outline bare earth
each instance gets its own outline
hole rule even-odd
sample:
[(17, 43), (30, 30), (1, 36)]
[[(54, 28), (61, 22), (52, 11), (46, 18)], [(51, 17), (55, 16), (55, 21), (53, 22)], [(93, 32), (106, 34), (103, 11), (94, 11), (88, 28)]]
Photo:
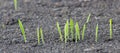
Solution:
[[(120, 53), (120, 0), (19, 0), (18, 3), (18, 9), (16, 12), (14, 9), (13, 0), (0, 0), (0, 53)], [(59, 40), (59, 35), (56, 26), (56, 24), (57, 20), (60, 24), (60, 26), (62, 29), (63, 32), (64, 25), (67, 19), (69, 19), (72, 17), (74, 20), (74, 22), (79, 22), (80, 30), (82, 30), (82, 27), (85, 22), (88, 19), (86, 19), (89, 13), (91, 13), (91, 17), (89, 23), (87, 24), (87, 28), (85, 34), (85, 39), (83, 40), (81, 40), (76, 43), (75, 42), (70, 40), (65, 44), (63, 40), (63, 42)], [(45, 44), (43, 44), (37, 45), (37, 41), (36, 28), (38, 27), (42, 27), (43, 29), (44, 34)], [(27, 43), (24, 43), (24, 42), (19, 26), (17, 20), (20, 19), (23, 23), (24, 28), (25, 26), (25, 30), (27, 37)], [(109, 39), (109, 19), (112, 18), (113, 20), (113, 39)], [(98, 22), (99, 26), (99, 30), (98, 37), (99, 37), (98, 42), (95, 42), (95, 38), (94, 40), (95, 34), (95, 27)]]

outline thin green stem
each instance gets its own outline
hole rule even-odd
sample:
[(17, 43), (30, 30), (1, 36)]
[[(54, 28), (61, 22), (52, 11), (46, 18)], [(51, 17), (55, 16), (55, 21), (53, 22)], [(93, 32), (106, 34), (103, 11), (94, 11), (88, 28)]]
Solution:
[(109, 19), (109, 23), (110, 29), (109, 28), (110, 34), (110, 39), (112, 39), (112, 19)]
[(66, 44), (67, 40), (69, 37), (68, 38), (69, 32), (69, 23), (67, 19), (64, 29), (64, 34), (65, 42)]
[(43, 33), (42, 28), (40, 28), (40, 33), (43, 45), (44, 44), (45, 44)]
[(37, 28), (37, 34), (38, 42), (38, 46), (40, 43), (40, 35), (39, 28)]
[(62, 34), (60, 27), (58, 21), (57, 24), (56, 23), (58, 31), (60, 36), (60, 40), (63, 41)]
[(14, 0), (14, 8), (16, 11), (18, 7), (18, 3), (17, 0)]
[(28, 41), (26, 39), (26, 35), (24, 29), (24, 28), (21, 21), (19, 20), (21, 19), (18, 19), (18, 23), (22, 33), (24, 40), (24, 42)]
[(72, 18), (70, 18), (70, 30), (72, 39), (74, 39), (74, 22)]
[(97, 23), (96, 28), (95, 39), (96, 43), (98, 40), (98, 25)]
[(82, 40), (84, 40), (84, 36), (86, 28), (86, 24), (84, 24), (82, 31)]
[(80, 33), (79, 29), (80, 31), (79, 26), (77, 21), (75, 26), (76, 36), (76, 43), (78, 39), (79, 41), (80, 39)]
[(88, 23), (90, 19), (91, 14), (89, 14), (87, 18), (86, 24), (87, 23)]

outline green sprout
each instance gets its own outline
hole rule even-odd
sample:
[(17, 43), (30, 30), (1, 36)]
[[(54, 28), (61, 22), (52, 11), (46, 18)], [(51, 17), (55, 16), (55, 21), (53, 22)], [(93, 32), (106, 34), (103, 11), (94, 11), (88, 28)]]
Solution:
[(70, 30), (72, 39), (74, 39), (74, 22), (72, 18), (70, 18)]
[(64, 36), (65, 42), (66, 44), (67, 40), (69, 37), (68, 38), (69, 32), (69, 23), (67, 19), (65, 26), (64, 27)]
[(21, 19), (18, 19), (18, 23), (22, 33), (24, 40), (24, 42), (28, 41), (26, 39), (26, 35), (24, 29), (24, 28), (21, 21), (19, 20)]
[(96, 43), (98, 39), (98, 25), (97, 23), (96, 28), (95, 39)]
[(91, 14), (89, 14), (87, 18), (86, 24), (87, 23), (88, 23), (90, 19)]
[(44, 40), (42, 28), (40, 28), (40, 36), (42, 40), (42, 43), (45, 44), (45, 41)]
[(40, 43), (40, 35), (39, 28), (37, 28), (37, 34), (38, 42), (38, 46)]
[(109, 19), (109, 23), (110, 29), (109, 28), (110, 34), (110, 39), (112, 39), (112, 19)]
[(58, 31), (60, 36), (60, 40), (63, 41), (62, 34), (60, 27), (58, 22), (56, 23)]
[(84, 36), (86, 28), (86, 24), (84, 24), (82, 31), (82, 40), (84, 40)]
[(17, 10), (18, 6), (17, 0), (14, 0), (14, 9)]
[(37, 34), (38, 42), (38, 46), (40, 43), (40, 39), (41, 39), (43, 44), (45, 44), (45, 41), (44, 40), (42, 28), (38, 29), (40, 28), (37, 28)]
[(76, 36), (76, 43), (78, 39), (79, 41), (80, 39), (80, 33), (79, 29), (80, 31), (79, 26), (77, 21), (75, 26)]

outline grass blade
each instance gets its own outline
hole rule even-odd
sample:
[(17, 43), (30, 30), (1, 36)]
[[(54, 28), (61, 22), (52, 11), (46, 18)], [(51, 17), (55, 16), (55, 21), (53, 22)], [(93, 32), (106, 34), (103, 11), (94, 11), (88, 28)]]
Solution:
[(21, 19), (18, 19), (18, 23), (22, 33), (24, 40), (25, 43), (26, 41), (26, 37), (25, 33), (24, 28), (21, 21), (19, 20)]
[(95, 39), (96, 43), (98, 39), (98, 25), (97, 23), (96, 28)]
[(39, 28), (37, 28), (37, 34), (38, 42), (38, 46), (40, 43), (40, 35)]
[(65, 26), (64, 27), (64, 34), (65, 42), (66, 44), (67, 40), (69, 37), (68, 38), (69, 32), (69, 23), (67, 19)]
[(14, 9), (17, 10), (18, 6), (17, 0), (14, 0)]
[(42, 28), (40, 28), (40, 36), (42, 40), (42, 43), (45, 44), (45, 41), (44, 40)]
[(78, 39), (79, 41), (80, 39), (80, 33), (79, 29), (80, 31), (79, 26), (77, 21), (75, 26), (76, 36), (76, 43)]
[(74, 22), (72, 18), (70, 18), (70, 31), (72, 39), (74, 39)]
[(60, 36), (60, 40), (63, 41), (62, 34), (60, 27), (58, 21), (57, 24), (56, 23), (58, 31)]
[(109, 28), (110, 34), (110, 39), (112, 39), (112, 19), (109, 19), (109, 24), (110, 30)]
[(84, 36), (86, 28), (86, 24), (84, 24), (82, 31), (82, 40), (84, 40)]
[(91, 14), (89, 14), (87, 18), (86, 24), (87, 23), (88, 23), (90, 19)]

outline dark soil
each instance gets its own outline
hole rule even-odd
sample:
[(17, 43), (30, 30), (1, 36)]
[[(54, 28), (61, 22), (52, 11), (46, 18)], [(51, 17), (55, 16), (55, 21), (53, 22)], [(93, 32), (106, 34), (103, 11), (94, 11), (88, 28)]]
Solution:
[[(14, 0), (0, 0), (0, 53), (120, 53), (120, 0), (19, 0), (18, 3), (18, 11), (14, 10), (13, 1)], [(62, 29), (63, 31), (64, 25), (67, 19), (73, 18), (75, 22), (79, 22), (80, 29), (82, 30), (82, 27), (86, 20), (86, 16), (87, 17), (90, 12), (91, 14), (90, 22), (87, 24), (87, 28), (85, 34), (85, 39), (83, 40), (81, 40), (76, 43), (75, 42), (70, 40), (65, 44), (63, 40), (63, 42), (59, 40), (59, 35), (56, 26), (56, 24), (57, 20), (60, 24), (60, 26)], [(44, 34), (45, 44), (43, 44), (37, 45), (37, 41), (36, 28), (38, 27), (42, 27), (44, 32)], [(19, 26), (17, 20), (20, 19), (23, 23), (24, 28), (25, 26), (25, 30), (27, 37), (27, 43), (24, 43), (24, 42)], [(109, 39), (109, 19), (112, 18), (113, 20), (113, 39)], [(98, 42), (95, 42), (94, 38), (95, 36), (95, 27), (98, 22), (99, 26), (99, 37)]]

